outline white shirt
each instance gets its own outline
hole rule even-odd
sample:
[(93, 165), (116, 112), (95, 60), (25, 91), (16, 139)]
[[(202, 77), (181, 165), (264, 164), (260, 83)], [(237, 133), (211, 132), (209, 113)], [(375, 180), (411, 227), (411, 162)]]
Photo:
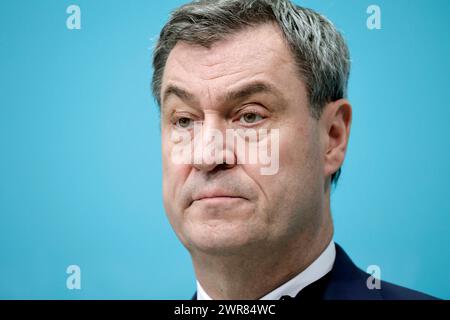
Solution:
[[(335, 245), (332, 239), (327, 247), (316, 260), (296, 276), (261, 298), (259, 300), (279, 300), (281, 297), (286, 295), (294, 297), (304, 288), (310, 284), (318, 280), (328, 273), (332, 269), (336, 255)], [(210, 296), (203, 289), (197, 280), (197, 300), (212, 300)]]

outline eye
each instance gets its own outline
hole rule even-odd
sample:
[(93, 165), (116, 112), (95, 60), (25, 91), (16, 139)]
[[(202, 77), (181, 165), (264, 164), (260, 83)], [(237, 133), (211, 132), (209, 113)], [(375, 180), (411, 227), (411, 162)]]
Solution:
[(254, 112), (249, 112), (244, 114), (239, 118), (239, 119), (241, 123), (246, 124), (253, 124), (262, 120), (263, 120), (263, 117), (260, 115)]
[(189, 118), (185, 117), (180, 117), (175, 123), (176, 126), (183, 129), (186, 129), (191, 127), (193, 123), (193, 120)]

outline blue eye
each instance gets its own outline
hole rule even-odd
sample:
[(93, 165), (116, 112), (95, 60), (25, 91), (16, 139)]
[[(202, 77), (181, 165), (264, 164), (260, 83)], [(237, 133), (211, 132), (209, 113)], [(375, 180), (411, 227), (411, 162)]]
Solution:
[(243, 114), (240, 118), (240, 122), (246, 124), (252, 124), (262, 120), (264, 118), (258, 114), (253, 112)]

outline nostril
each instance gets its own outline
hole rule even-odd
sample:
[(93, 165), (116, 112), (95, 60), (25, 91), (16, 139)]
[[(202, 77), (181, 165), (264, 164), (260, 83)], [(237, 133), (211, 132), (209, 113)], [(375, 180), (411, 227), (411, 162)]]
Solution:
[(221, 167), (225, 169), (229, 169), (235, 166), (236, 165), (232, 163), (228, 163), (224, 161), (222, 164), (220, 164)]

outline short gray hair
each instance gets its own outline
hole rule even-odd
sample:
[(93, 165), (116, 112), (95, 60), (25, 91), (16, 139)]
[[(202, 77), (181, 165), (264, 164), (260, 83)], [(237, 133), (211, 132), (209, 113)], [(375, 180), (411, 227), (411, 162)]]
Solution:
[[(287, 0), (199, 0), (184, 5), (172, 12), (169, 20), (162, 29), (153, 57), (153, 68), (152, 91), (160, 107), (161, 103), (161, 88), (163, 75), (166, 62), (171, 51), (179, 41), (209, 47), (214, 43), (224, 39), (228, 35), (235, 33), (245, 28), (271, 22), (276, 23), (281, 30), (293, 55), (299, 71), (299, 76), (304, 80), (307, 90), (311, 114), (314, 118), (319, 119), (326, 103), (346, 97), (348, 80), (350, 69), (350, 60), (348, 48), (341, 34), (327, 18), (310, 9), (298, 6)], [(332, 182), (337, 183), (341, 168), (331, 176)]]

